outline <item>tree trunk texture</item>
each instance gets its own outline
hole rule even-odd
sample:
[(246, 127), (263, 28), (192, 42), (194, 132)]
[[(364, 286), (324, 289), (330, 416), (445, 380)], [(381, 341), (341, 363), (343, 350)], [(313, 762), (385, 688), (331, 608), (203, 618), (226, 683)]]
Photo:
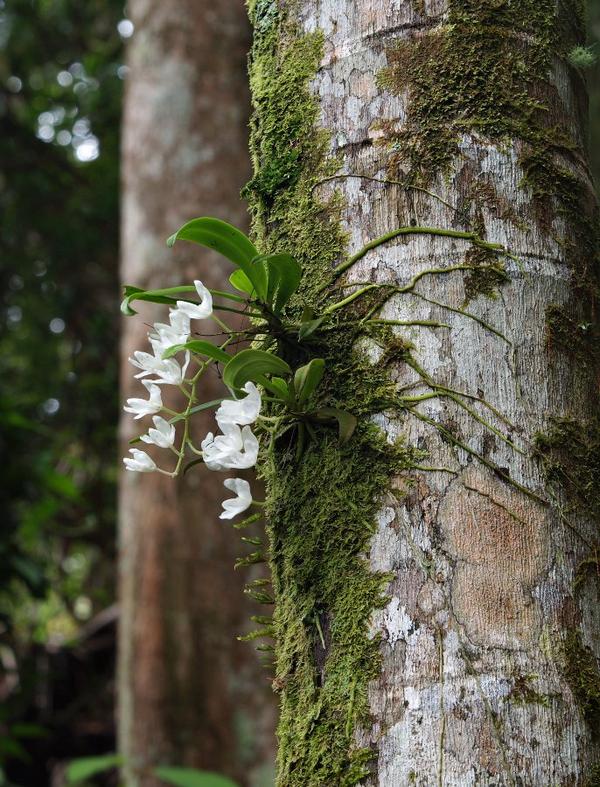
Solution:
[[(343, 690), (327, 684), (340, 680), (335, 616), (317, 584), (300, 584), (285, 558), (290, 526), (272, 500), (271, 548), (276, 600), (276, 686), (281, 692), (279, 785), (356, 784), (392, 787), (403, 785), (600, 785), (598, 726), (600, 705), (599, 657), (597, 355), (593, 342), (597, 284), (595, 199), (585, 152), (587, 106), (583, 73), (569, 62), (569, 53), (583, 38), (582, 4), (573, 1), (465, 0), (304, 0), (289, 4), (258, 0), (250, 5), (256, 34), (252, 59), (254, 179), (249, 186), (257, 236), (264, 245), (298, 254), (313, 277), (378, 237), (404, 226), (408, 232), (368, 251), (346, 272), (344, 282), (407, 285), (419, 277), (414, 289), (390, 297), (378, 317), (401, 322), (430, 321), (443, 325), (391, 325), (398, 351), (387, 367), (403, 404), (371, 415), (391, 443), (400, 438), (426, 453), (413, 469), (397, 476), (379, 497), (377, 525), (363, 554), (372, 572), (387, 576), (386, 599), (370, 613), (368, 637), (377, 644), (376, 675), (363, 689), (358, 673), (346, 674)], [(292, 595), (299, 610), (316, 609), (321, 621), (319, 637), (309, 632), (311, 616), (305, 612), (302, 631), (317, 644), (294, 650), (280, 626)], [(469, 240), (435, 234), (437, 229), (466, 232), (510, 250), (508, 258)], [(390, 349), (371, 336), (361, 343), (375, 368)], [(346, 241), (327, 257), (318, 228), (327, 225), (334, 240), (342, 229)], [(305, 96), (308, 122), (296, 117), (289, 83), (295, 81), (295, 95)], [(322, 763), (338, 743), (349, 750), (333, 770)], [(305, 533), (312, 527), (315, 507), (300, 509)], [(301, 707), (309, 720), (300, 736), (296, 720)], [(302, 218), (315, 236), (314, 250), (302, 231)], [(310, 280), (304, 283), (306, 302), (317, 292)], [(283, 177), (279, 165), (287, 154), (292, 164)], [(346, 523), (352, 523), (356, 509), (346, 507)], [(360, 715), (361, 691), (369, 708)], [(344, 615), (361, 614), (347, 604)]]
[[(235, 638), (248, 630), (250, 614), (257, 612), (243, 595), (244, 576), (232, 568), (240, 549), (239, 538), (218, 517), (224, 493), (221, 476), (196, 468), (176, 482), (165, 477), (122, 473), (120, 495), (120, 553), (119, 732), (120, 749), (127, 761), (124, 778), (128, 787), (159, 785), (147, 769), (156, 764), (196, 767), (225, 773), (244, 785), (268, 784), (274, 759), (274, 704), (264, 671), (253, 648)], [(216, 255), (197, 253), (190, 246), (168, 251), (164, 240), (185, 221), (199, 215), (215, 215), (243, 227), (248, 220), (238, 192), (248, 175), (247, 124), (249, 105), (246, 71), (249, 27), (244, 5), (237, 0), (218, 3), (171, 0), (159, 3), (132, 0), (127, 9), (136, 31), (129, 45), (123, 136), (122, 281), (151, 289), (201, 279), (209, 286), (223, 288), (228, 273)], [(122, 324), (122, 398), (144, 395), (127, 360), (135, 349), (147, 349), (146, 332), (154, 320), (165, 321), (165, 309), (149, 307)], [(141, 432), (140, 424), (125, 416), (121, 425), (123, 450), (128, 449), (127, 441)], [(204, 393), (209, 401), (222, 393), (216, 376)], [(210, 418), (195, 426), (208, 432)]]

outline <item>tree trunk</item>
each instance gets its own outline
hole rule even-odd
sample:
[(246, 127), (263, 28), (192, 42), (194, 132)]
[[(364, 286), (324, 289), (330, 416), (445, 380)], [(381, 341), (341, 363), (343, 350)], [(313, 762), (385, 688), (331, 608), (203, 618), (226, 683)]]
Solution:
[[(271, 563), (275, 591), (276, 687), (281, 693), (278, 781), (279, 785), (590, 785), (599, 783), (600, 674), (598, 670), (598, 516), (597, 325), (596, 206), (585, 153), (586, 100), (583, 77), (571, 52), (583, 37), (582, 3), (570, 0), (299, 0), (293, 4), (256, 0), (250, 4), (255, 36), (251, 64), (253, 178), (248, 187), (256, 238), (264, 250), (290, 251), (305, 268), (302, 301), (316, 312), (366, 288), (334, 311), (339, 321), (314, 337), (312, 352), (327, 358), (329, 402), (359, 416), (359, 425), (348, 447), (340, 447), (324, 429), (298, 459), (280, 445), (269, 484)], [(349, 255), (358, 255), (342, 276), (330, 271)], [(362, 246), (391, 232), (363, 255)]]
[[(205, 768), (228, 774), (244, 785), (264, 784), (272, 770), (274, 705), (264, 671), (252, 647), (235, 639), (247, 629), (249, 616), (256, 611), (243, 597), (243, 572), (232, 571), (240, 544), (227, 525), (218, 519), (223, 492), (222, 479), (197, 468), (177, 481), (123, 472), (120, 501), (120, 588), (119, 727), (120, 749), (127, 759), (126, 778), (127, 787), (159, 785), (145, 769), (160, 764)], [(129, 45), (123, 138), (122, 281), (150, 289), (201, 279), (209, 286), (224, 287), (227, 272), (215, 255), (200, 255), (188, 247), (168, 251), (164, 240), (187, 219), (204, 214), (215, 215), (243, 227), (246, 213), (238, 193), (248, 173), (247, 135), (248, 99), (246, 68), (249, 28), (244, 6), (237, 0), (218, 3), (171, 0), (157, 4), (134, 0), (127, 7), (136, 30)], [(123, 397), (144, 395), (127, 359), (135, 349), (147, 349), (146, 333), (152, 321), (165, 319), (165, 309), (141, 308), (142, 319), (124, 320), (122, 346)], [(129, 416), (122, 421), (123, 446), (142, 430)], [(222, 394), (216, 378), (206, 394), (210, 400)], [(209, 429), (209, 420), (198, 428)]]

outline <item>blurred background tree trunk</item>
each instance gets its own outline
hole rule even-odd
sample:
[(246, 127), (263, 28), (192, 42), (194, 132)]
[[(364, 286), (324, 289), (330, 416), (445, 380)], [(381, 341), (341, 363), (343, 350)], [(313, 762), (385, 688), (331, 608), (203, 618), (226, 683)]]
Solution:
[[(205, 768), (231, 775), (245, 785), (268, 784), (273, 756), (274, 703), (265, 673), (251, 644), (236, 641), (253, 610), (243, 595), (243, 572), (232, 571), (240, 543), (228, 524), (217, 519), (224, 494), (221, 477), (198, 468), (176, 481), (161, 477), (122, 473), (120, 492), (120, 626), (118, 686), (120, 750), (127, 759), (126, 782), (129, 787), (159, 784), (150, 776), (139, 776), (147, 765), (162, 764)], [(243, 1), (166, 0), (160, 3), (132, 0), (127, 10), (136, 30), (129, 44), (122, 147), (122, 281), (146, 288), (169, 286), (199, 278), (211, 287), (223, 287), (228, 273), (220, 259), (183, 244), (173, 252), (165, 247), (165, 238), (191, 217), (212, 214), (243, 228), (248, 220), (238, 192), (250, 173), (247, 146), (248, 93), (246, 67), (249, 27)], [(127, 359), (135, 349), (146, 349), (147, 326), (166, 310), (143, 309), (143, 319), (124, 320), (122, 340), (122, 398), (143, 395)], [(140, 431), (130, 417), (122, 418), (122, 446)], [(211, 400), (221, 393), (217, 378), (203, 394)], [(209, 431), (210, 415), (199, 428)]]

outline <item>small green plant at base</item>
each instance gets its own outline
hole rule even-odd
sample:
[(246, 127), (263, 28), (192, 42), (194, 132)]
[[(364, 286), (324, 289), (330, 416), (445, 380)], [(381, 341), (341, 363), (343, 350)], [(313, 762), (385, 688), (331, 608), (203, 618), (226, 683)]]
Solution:
[[(165, 766), (158, 766), (148, 769), (148, 773), (160, 779), (166, 784), (176, 787), (237, 787), (236, 783), (228, 778), (216, 773), (189, 768)], [(83, 786), (85, 782), (95, 776), (121, 766), (125, 763), (121, 756), (114, 754), (107, 754), (101, 756), (77, 759), (71, 762), (67, 769), (66, 776), (68, 785), (79, 785)]]

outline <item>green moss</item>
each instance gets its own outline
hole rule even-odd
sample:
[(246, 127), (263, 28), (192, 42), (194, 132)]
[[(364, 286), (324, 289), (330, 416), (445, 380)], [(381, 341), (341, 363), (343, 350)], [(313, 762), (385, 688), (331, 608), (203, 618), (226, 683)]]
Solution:
[[(496, 297), (498, 288), (509, 279), (503, 263), (493, 251), (481, 246), (472, 246), (466, 254), (464, 260), (465, 264), (473, 266), (473, 270), (464, 276), (465, 300), (463, 307), (480, 294), (492, 298)], [(474, 223), (474, 231), (482, 238), (485, 234), (485, 226), (480, 206), (476, 207), (477, 214)]]
[(514, 677), (513, 688), (511, 694), (513, 701), (517, 704), (523, 705), (528, 704), (539, 704), (549, 708), (550, 700), (550, 696), (541, 694), (535, 690), (532, 684), (537, 676), (533, 675), (525, 675), (519, 674)]
[(550, 305), (546, 311), (546, 325), (548, 345), (550, 349), (558, 349), (573, 356), (580, 362), (584, 364), (597, 363), (600, 358), (600, 342), (599, 327), (597, 322), (585, 322), (575, 317), (572, 300), (568, 307), (555, 304)]
[(550, 487), (558, 486), (564, 490), (571, 505), (589, 512), (596, 516), (600, 516), (600, 418), (584, 423), (568, 417), (552, 417), (546, 432), (535, 436), (535, 449), (543, 464), (547, 481)]
[(309, 446), (298, 463), (293, 448), (280, 450), (269, 484), (269, 514), (273, 573), (276, 596), (275, 627), (277, 634), (276, 684), (283, 689), (279, 739), (280, 784), (290, 785), (356, 784), (363, 776), (372, 752), (352, 750), (352, 734), (355, 726), (369, 719), (366, 685), (380, 673), (379, 642), (366, 636), (371, 611), (386, 604), (382, 590), (388, 577), (371, 573), (362, 555), (376, 530), (375, 505), (390, 484), (392, 476), (414, 465), (416, 453), (401, 444), (389, 446), (380, 430), (371, 424), (361, 423), (349, 446), (340, 449), (334, 434), (323, 434)]
[[(380, 75), (380, 83), (394, 94), (408, 93), (407, 119), (400, 130), (393, 124), (383, 124), (384, 142), (389, 148), (391, 172), (408, 170), (408, 178), (417, 183), (428, 183), (436, 174), (448, 172), (462, 135), (471, 132), (498, 144), (519, 142), (520, 162), (525, 174), (522, 185), (532, 193), (537, 216), (550, 229), (557, 213), (569, 219), (569, 235), (561, 240), (565, 245), (568, 261), (577, 274), (578, 291), (567, 309), (573, 309), (577, 323), (591, 323), (598, 297), (597, 230), (594, 194), (578, 173), (581, 157), (580, 144), (570, 135), (568, 118), (555, 115), (562, 102), (547, 78), (554, 58), (565, 58), (584, 33), (584, 14), (580, 3), (560, 4), (558, 14), (552, 0), (450, 0), (444, 22), (413, 38), (400, 41), (387, 50), (388, 66)], [(475, 220), (482, 205), (490, 206), (490, 195), (480, 195), (481, 184), (471, 177), (461, 214), (467, 225), (472, 219), (468, 206), (475, 207)], [(496, 282), (483, 282), (483, 292), (494, 289)], [(496, 197), (498, 216), (506, 210)], [(505, 217), (515, 223), (523, 222), (513, 215)]]
[(571, 64), (572, 65), (577, 68), (584, 69), (591, 68), (597, 62), (597, 56), (591, 47), (579, 46), (575, 46), (568, 54), (568, 59)]
[(553, 54), (563, 50), (563, 31), (553, 0), (450, 0), (444, 22), (411, 39), (401, 41), (387, 50), (388, 66), (381, 74), (380, 83), (394, 94), (408, 91), (407, 119), (401, 131), (386, 128), (386, 141), (393, 151), (392, 163), (407, 167), (415, 180), (427, 181), (437, 172), (446, 171), (458, 149), (458, 141), (464, 132), (475, 132), (493, 140), (511, 140), (515, 138), (531, 141), (546, 129), (544, 90), (549, 88), (545, 80)]
[[(328, 331), (315, 335), (304, 347), (281, 343), (280, 353), (295, 365), (311, 354), (326, 358), (325, 402), (363, 416), (348, 446), (340, 447), (334, 429), (320, 429), (298, 459), (293, 432), (282, 436), (263, 466), (267, 489), (271, 571), (275, 602), (272, 630), (276, 641), (274, 686), (281, 692), (281, 713), (279, 725), (278, 785), (305, 787), (357, 784), (365, 775), (373, 752), (354, 748), (353, 733), (357, 726), (369, 724), (367, 685), (380, 671), (379, 643), (367, 635), (371, 611), (385, 603), (382, 591), (387, 577), (371, 573), (363, 555), (376, 526), (376, 512), (395, 474), (417, 463), (419, 454), (401, 444), (389, 446), (381, 430), (367, 420), (391, 397), (393, 386), (386, 368), (392, 358), (408, 349), (397, 340), (378, 364), (370, 364), (354, 347), (357, 332), (337, 329), (334, 322)], [(305, 306), (321, 309), (333, 297), (323, 286), (334, 263), (343, 257), (347, 240), (340, 228), (338, 197), (322, 203), (314, 194), (315, 183), (336, 171), (338, 164), (327, 158), (328, 135), (315, 129), (319, 108), (308, 87), (318, 67), (323, 45), (321, 34), (303, 35), (273, 3), (256, 1), (251, 9), (256, 32), (250, 63), (254, 108), (250, 139), (256, 174), (245, 189), (252, 213), (255, 240), (263, 251), (289, 251), (301, 262), (305, 274), (299, 294), (289, 306), (288, 317), (297, 320)], [(374, 304), (367, 297), (355, 306), (355, 320)], [(389, 340), (391, 332), (380, 327), (376, 332)]]
[(583, 787), (600, 787), (600, 763), (596, 763), (598, 764), (593, 765), (584, 779)]
[(292, 252), (303, 265), (305, 273), (303, 299), (316, 302), (318, 290), (324, 281), (328, 270), (345, 249), (345, 237), (339, 225), (339, 199), (334, 197), (326, 203), (314, 198), (314, 186), (324, 177), (334, 174), (338, 167), (337, 162), (327, 159), (328, 133), (314, 129), (319, 109), (309, 90), (309, 81), (316, 73), (323, 50), (323, 37), (321, 33), (302, 35), (272, 1), (256, 0), (252, 18), (255, 34), (250, 60), (250, 80), (253, 104), (253, 114), (251, 122), (251, 150), (254, 166), (254, 176), (243, 191), (249, 202), (256, 241), (265, 252), (275, 250)]
[(564, 651), (565, 673), (568, 682), (586, 720), (596, 734), (600, 731), (600, 673), (597, 661), (592, 651), (585, 646), (578, 630), (570, 630), (567, 634), (563, 644)]

